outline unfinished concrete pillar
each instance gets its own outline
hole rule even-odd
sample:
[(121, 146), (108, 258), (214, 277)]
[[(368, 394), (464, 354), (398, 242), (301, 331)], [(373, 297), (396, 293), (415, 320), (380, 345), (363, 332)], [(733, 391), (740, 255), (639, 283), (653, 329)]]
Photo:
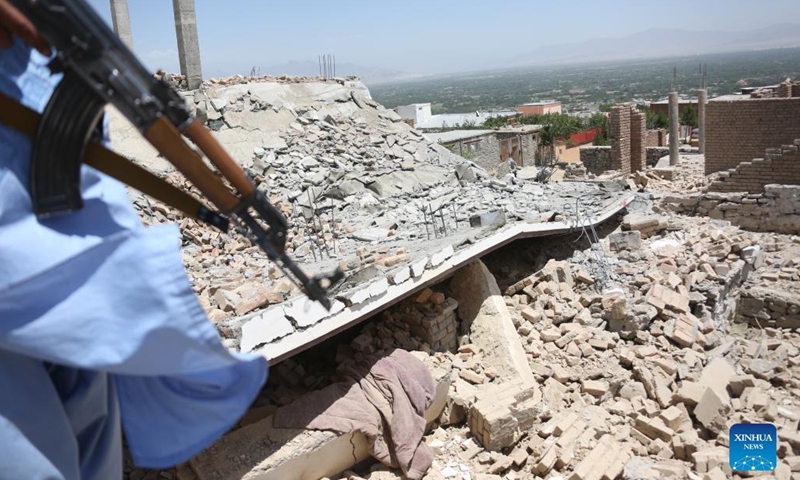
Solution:
[(698, 128), (699, 132), (698, 137), (698, 142), (699, 152), (704, 155), (705, 151), (705, 115), (707, 99), (707, 90), (701, 88), (698, 92)]
[(185, 75), (189, 89), (197, 89), (202, 82), (202, 75), (198, 35), (196, 21), (195, 3), (194, 0), (173, 0), (173, 7), (176, 31), (181, 74)]
[(678, 92), (669, 92), (669, 145), (670, 165), (677, 165), (679, 158), (679, 115)]
[(110, 0), (113, 27), (115, 32), (129, 49), (133, 50), (132, 36), (130, 23), (130, 19), (127, 0)]
[(631, 171), (631, 165), (630, 106), (616, 106), (612, 108), (609, 118), (610, 122), (611, 138), (612, 169), (628, 175)]
[(631, 173), (639, 171), (644, 171), (646, 167), (646, 118), (645, 114), (634, 107), (631, 107), (630, 114), (631, 115), (630, 124), (631, 153), (630, 166)]

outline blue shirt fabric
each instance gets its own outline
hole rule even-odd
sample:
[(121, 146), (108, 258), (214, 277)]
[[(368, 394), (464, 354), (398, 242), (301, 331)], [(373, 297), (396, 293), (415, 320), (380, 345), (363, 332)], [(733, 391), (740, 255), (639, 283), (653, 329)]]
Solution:
[[(178, 228), (174, 225), (142, 226), (122, 184), (84, 165), (80, 175), (85, 208), (64, 216), (39, 219), (33, 213), (28, 188), (31, 141), (0, 123), (0, 479), (105, 480), (121, 477), (121, 428), (125, 434), (132, 458), (141, 467), (162, 468), (190, 459), (233, 426), (250, 405), (266, 380), (267, 366), (263, 357), (234, 354), (223, 347), (191, 288), (181, 261)], [(46, 68), (47, 59), (17, 40), (12, 48), (0, 51), (0, 90), (41, 113), (59, 79)]]

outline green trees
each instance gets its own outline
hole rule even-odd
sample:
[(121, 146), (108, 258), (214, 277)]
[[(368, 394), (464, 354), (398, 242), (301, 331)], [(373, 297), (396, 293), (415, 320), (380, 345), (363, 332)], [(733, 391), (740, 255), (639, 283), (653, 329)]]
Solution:
[(680, 115), (680, 123), (683, 125), (687, 125), (693, 127), (697, 127), (698, 123), (696, 107), (693, 105), (689, 104)]
[(646, 105), (638, 105), (637, 107), (640, 111), (645, 112), (646, 116), (646, 127), (649, 129), (668, 128), (668, 118), (660, 112), (655, 112)]
[(488, 118), (483, 124), (482, 127), (487, 128), (499, 128), (508, 124), (508, 117), (496, 116)]
[(584, 129), (585, 128), (583, 120), (579, 117), (561, 113), (559, 114), (527, 115), (520, 117), (519, 122), (523, 124), (542, 125), (549, 126), (554, 138), (565, 138)]
[(587, 124), (587, 128), (601, 128), (601, 132), (595, 138), (592, 143), (596, 146), (610, 145), (609, 134), (610, 126), (608, 117), (602, 113), (598, 112), (589, 117)]

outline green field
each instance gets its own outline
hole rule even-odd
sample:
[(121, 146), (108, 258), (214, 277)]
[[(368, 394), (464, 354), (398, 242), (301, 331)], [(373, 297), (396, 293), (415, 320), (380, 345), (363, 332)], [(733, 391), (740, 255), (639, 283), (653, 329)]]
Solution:
[(602, 103), (660, 99), (668, 94), (673, 82), (673, 68), (677, 68), (676, 85), (680, 93), (691, 94), (699, 85), (699, 64), (707, 64), (707, 83), (710, 96), (732, 93), (742, 86), (759, 86), (779, 83), (788, 77), (800, 79), (800, 48), (781, 49), (637, 61), (561, 66), (535, 67), (521, 69), (455, 74), (395, 83), (368, 85), (374, 98), (388, 108), (413, 103), (432, 103), (433, 113), (456, 113), (484, 110), (512, 108), (522, 103), (546, 99), (556, 99), (562, 101), (568, 111), (583, 111), (594, 110)]

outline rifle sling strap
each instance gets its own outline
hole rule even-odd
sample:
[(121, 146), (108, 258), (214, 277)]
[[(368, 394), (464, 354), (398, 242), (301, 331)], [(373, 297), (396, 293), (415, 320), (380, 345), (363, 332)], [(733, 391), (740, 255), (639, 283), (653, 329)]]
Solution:
[[(188, 216), (203, 221), (224, 231), (227, 231), (228, 219), (220, 214), (211, 210), (191, 195), (181, 190), (124, 157), (91, 140), (86, 147), (83, 162), (104, 173), (158, 200), (183, 212)], [(35, 137), (42, 116), (0, 92), (0, 122), (29, 137)]]

